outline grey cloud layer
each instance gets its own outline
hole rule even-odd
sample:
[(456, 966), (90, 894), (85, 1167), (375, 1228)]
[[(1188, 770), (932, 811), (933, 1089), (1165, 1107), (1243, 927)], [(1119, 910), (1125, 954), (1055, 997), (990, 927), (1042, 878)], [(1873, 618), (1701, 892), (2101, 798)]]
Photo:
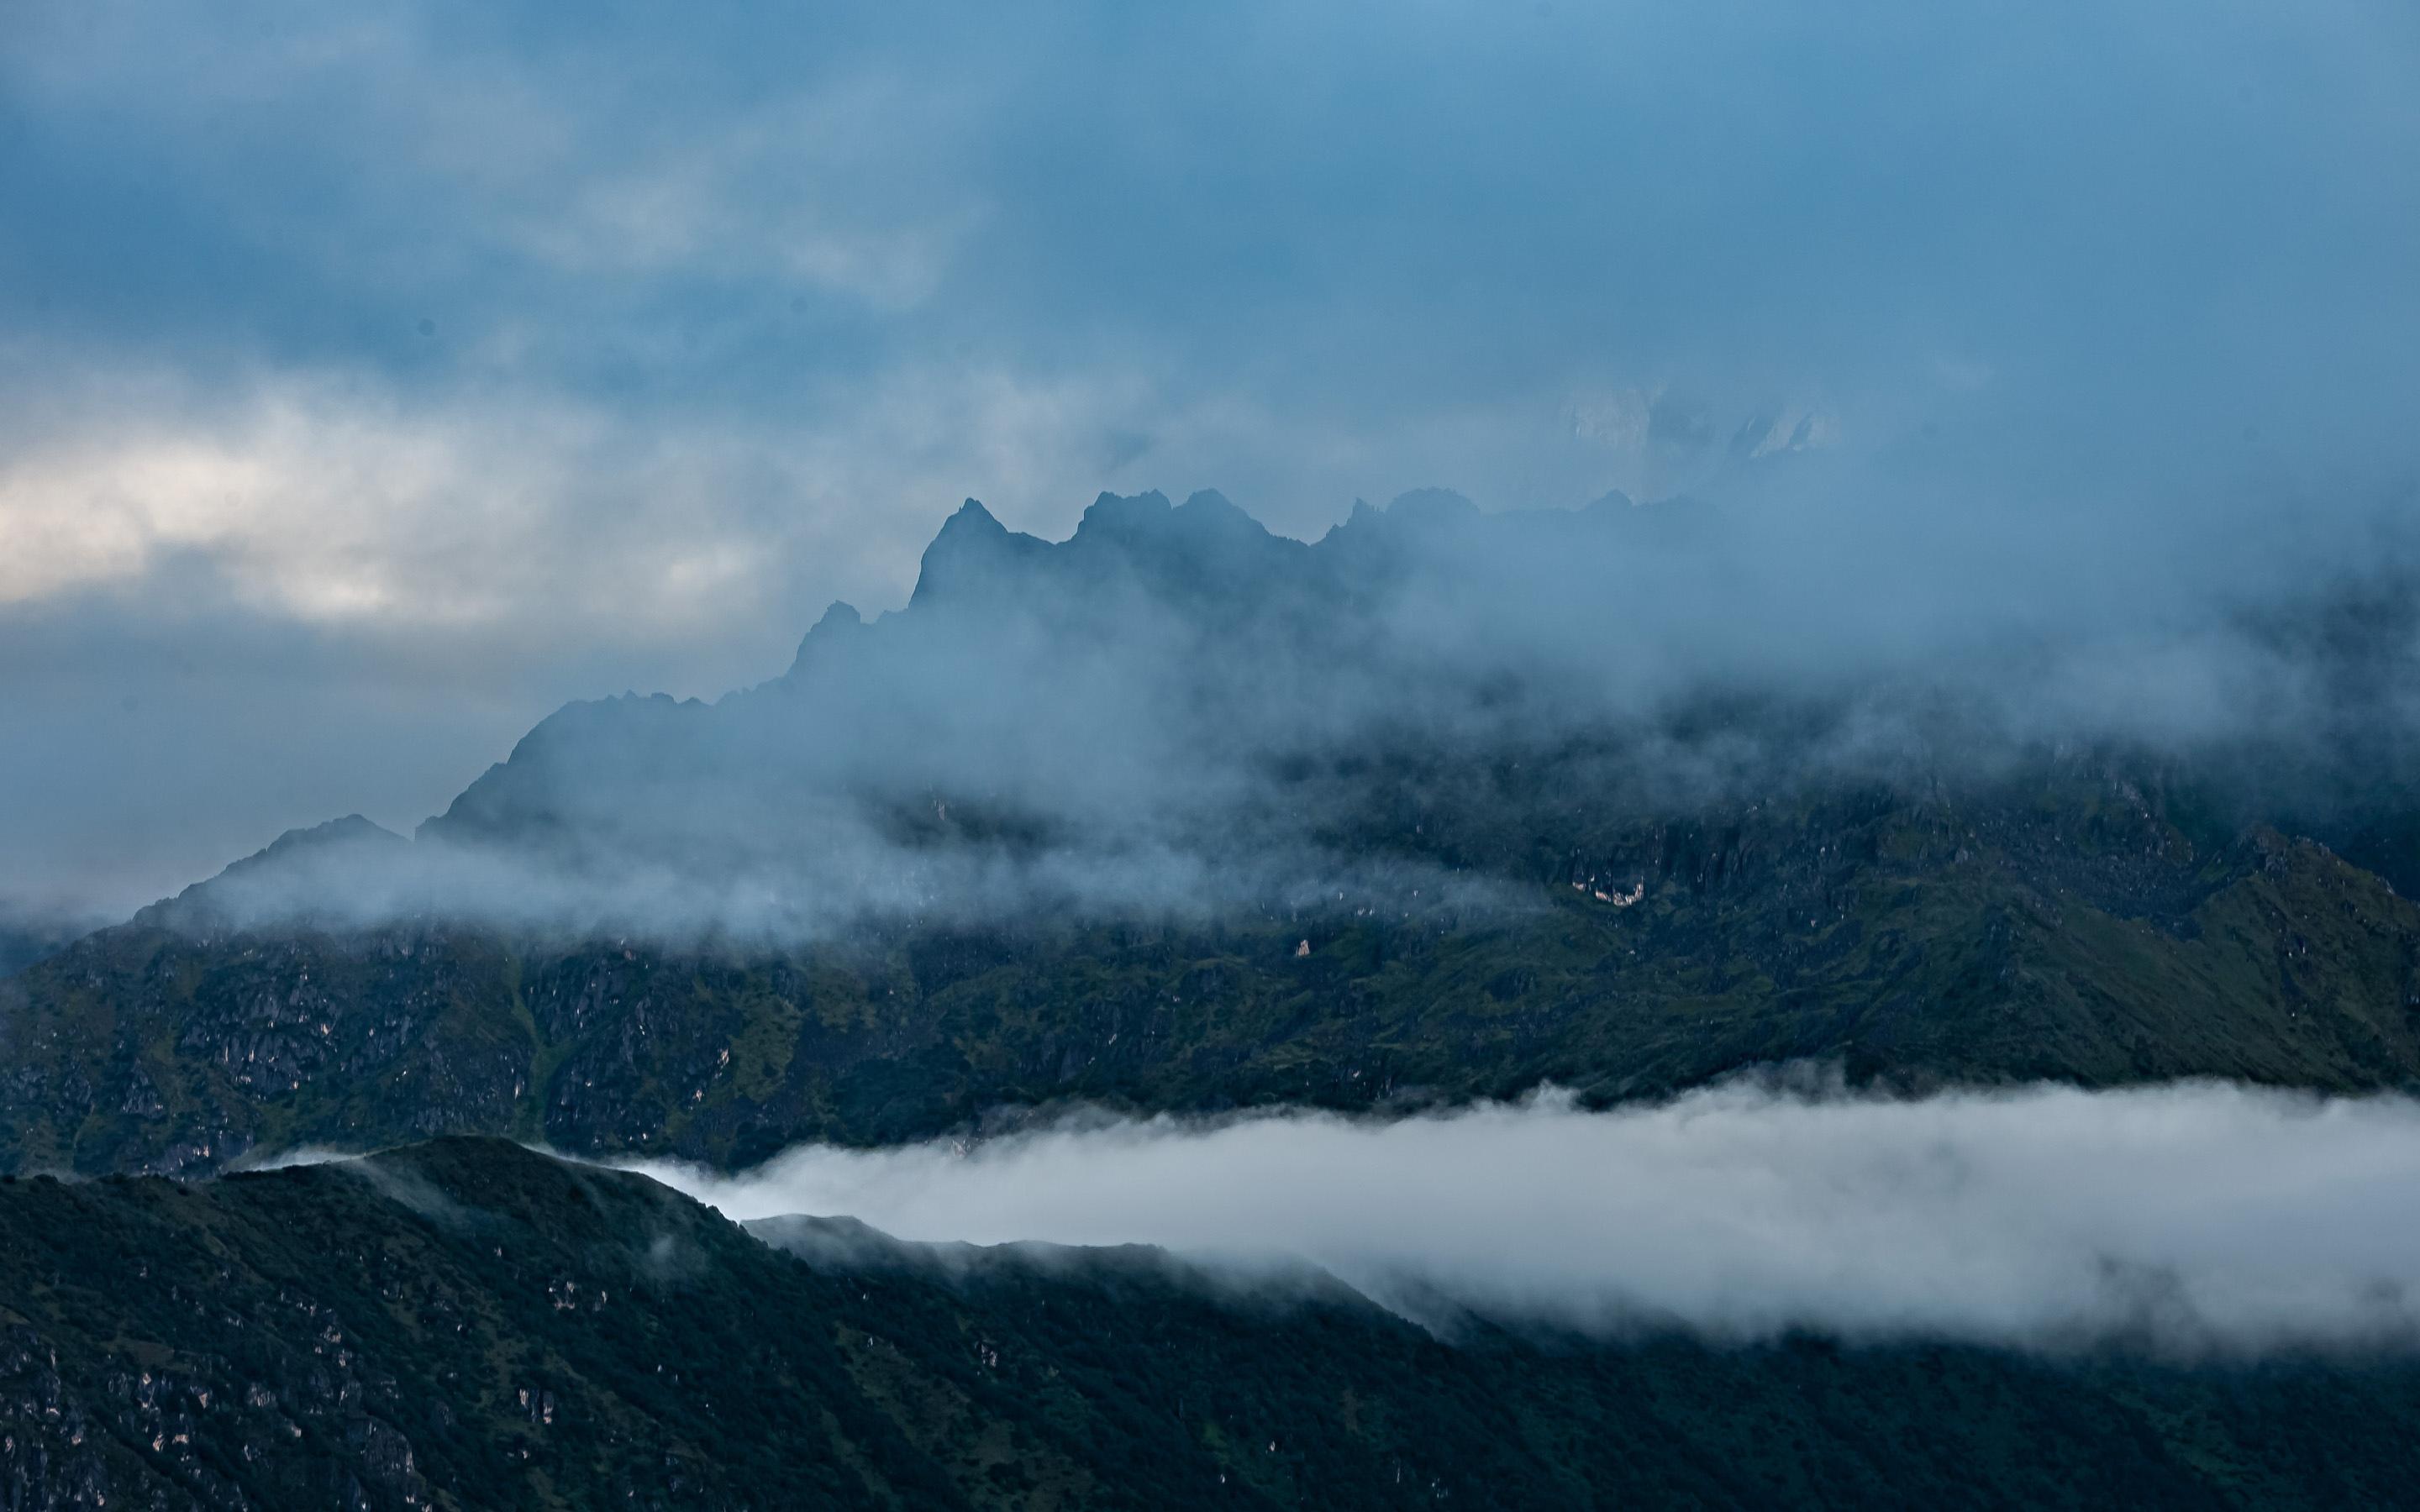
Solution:
[(2101, 1093), (2048, 1088), (1878, 1102), (1741, 1084), (1696, 1093), (1661, 1106), (1589, 1114), (1555, 1095), (1388, 1123), (1282, 1112), (1219, 1122), (1096, 1120), (988, 1140), (867, 1150), (805, 1146), (737, 1177), (660, 1164), (639, 1167), (742, 1220), (796, 1212), (851, 1215), (906, 1241), (1154, 1244), (1251, 1267), (1305, 1258), (1419, 1317), (1454, 1311), (1603, 1332), (1679, 1324), (1724, 1336), (1762, 1336), (1793, 1328), (2068, 1348), (2121, 1338), (2169, 1349), (2405, 1348), (2420, 1340), (2420, 1223), (2406, 1197), (2420, 1171), (2420, 1105), (2400, 1098), (2335, 1102), (2211, 1084)]
[[(939, 507), (972, 492), (1015, 524), (1062, 535), (1097, 487), (1222, 486), (1285, 532), (1314, 535), (1355, 498), (1450, 483), (1494, 505), (1572, 504), (1609, 488), (1769, 501), (1773, 536), (1859, 590), (1844, 601), (1925, 642), (1935, 606), (2015, 562), (2047, 637), (2074, 616), (2207, 577), (2205, 556), (2357, 555), (2366, 523), (2409, 496), (2420, 316), (2420, 131), (2407, 89), (2420, 48), (2410, 8), (2373, 0), (1961, 8), (1883, 0), (1804, 15), (1761, 6), (1048, 7), (1009, 19), (955, 5), (591, 10), (570, 25), (540, 7), (432, 4), (365, 19), (262, 4), (182, 22), (132, 5), (20, 6), (0, 43), (11, 123), (0, 153), (0, 638), (70, 640), (58, 654), (115, 724), (109, 762), (25, 729), (92, 728), (88, 711), (2, 664), (0, 694), (37, 713), (0, 731), (0, 842), (27, 886), (137, 901), (330, 806), (298, 771), (388, 753), (347, 807), (403, 825), (557, 701), (636, 685), (705, 694), (751, 680), (829, 597), (895, 603)], [(319, 720), (321, 702), (408, 703), (411, 661), (470, 663), (520, 702), (518, 718)], [(147, 857), (151, 805), (193, 751), (230, 772), (207, 831)], [(275, 635), (326, 650), (268, 678), (221, 675)], [(160, 645), (191, 655), (190, 698), (144, 694)]]

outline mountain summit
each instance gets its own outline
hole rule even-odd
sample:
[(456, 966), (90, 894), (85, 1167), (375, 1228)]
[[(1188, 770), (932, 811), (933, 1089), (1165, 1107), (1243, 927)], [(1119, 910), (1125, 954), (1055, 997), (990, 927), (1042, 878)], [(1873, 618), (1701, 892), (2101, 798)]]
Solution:
[[(910, 604), (870, 621), (835, 605), (780, 678), (711, 702), (632, 696), (563, 707), (408, 841), (355, 819), (285, 839), (209, 882), (0, 983), (0, 1167), (208, 1170), (259, 1147), (504, 1133), (574, 1149), (746, 1164), (799, 1139), (899, 1140), (1069, 1102), (1163, 1112), (1283, 1103), (1398, 1110), (1557, 1084), (1596, 1102), (1664, 1094), (1751, 1068), (1816, 1059), (1862, 1086), (2051, 1078), (2092, 1086), (2200, 1075), (2349, 1091), (2420, 1082), (2420, 916), (2384, 875), (2410, 865), (2391, 752), (2352, 787), (2326, 751), (2249, 707), (2183, 737), (2098, 702), (2025, 640), (1867, 641), (1746, 591), (1762, 569), (1745, 525), (1679, 502), (1493, 516), (1442, 493), (1361, 510), (1313, 544), (1273, 535), (1219, 495), (1100, 498), (1063, 542), (1014, 533), (970, 501), (936, 536)], [(2304, 659), (2304, 687), (2381, 687), (2327, 671), (2348, 643), (2371, 666), (2381, 642), (2305, 632), (2329, 608), (2283, 604), (2232, 634)]]

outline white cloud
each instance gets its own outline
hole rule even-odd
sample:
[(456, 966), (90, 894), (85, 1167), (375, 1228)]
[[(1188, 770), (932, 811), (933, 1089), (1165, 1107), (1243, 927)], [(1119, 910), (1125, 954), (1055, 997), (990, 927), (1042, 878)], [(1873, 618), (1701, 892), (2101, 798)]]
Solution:
[(509, 605), (505, 563), (548, 533), (552, 521), (524, 506), (560, 499), (563, 463), (600, 444), (599, 424), (562, 407), (518, 407), (509, 414), (473, 404), (412, 414), (390, 397), (334, 379), (286, 376), (232, 403), (203, 408), (192, 393), (151, 409), (113, 409), (15, 449), (0, 471), (0, 602), (23, 601), (147, 575), (167, 559), (193, 553), (214, 559), (243, 603), (310, 623), (407, 614), (426, 622), (476, 622), (495, 617)]
[(1118, 389), (1094, 379), (1047, 383), (987, 368), (902, 370), (797, 417), (671, 415), (642, 428), (561, 393), (520, 388), (417, 396), (337, 374), (275, 372), (217, 395), (164, 374), (97, 384), (52, 406), (0, 459), (0, 605), (24, 605), (96, 588), (136, 585), (173, 562), (207, 558), (246, 609), (307, 624), (575, 627), (599, 640), (669, 634), (710, 638), (771, 615), (800, 568), (815, 569), (831, 591), (895, 602), (932, 528), (976, 485), (1078, 505)]
[(2398, 1098), (2339, 1101), (2203, 1084), (2102, 1093), (2050, 1088), (1888, 1101), (1730, 1085), (1653, 1106), (1589, 1114), (1555, 1095), (1389, 1122), (1280, 1111), (1218, 1122), (1090, 1120), (967, 1146), (947, 1141), (873, 1150), (805, 1146), (736, 1177), (663, 1164), (638, 1166), (741, 1219), (794, 1212), (849, 1214), (906, 1240), (1151, 1244), (1251, 1262), (1290, 1256), (1323, 1264), (1384, 1299), (1436, 1295), (1489, 1316), (1603, 1329), (1676, 1322), (1723, 1335), (1763, 1335), (1793, 1327), (2060, 1347), (2127, 1335), (2181, 1348), (2410, 1347), (2420, 1340), (2420, 1214), (2406, 1198), (2420, 1177), (2420, 1103)]

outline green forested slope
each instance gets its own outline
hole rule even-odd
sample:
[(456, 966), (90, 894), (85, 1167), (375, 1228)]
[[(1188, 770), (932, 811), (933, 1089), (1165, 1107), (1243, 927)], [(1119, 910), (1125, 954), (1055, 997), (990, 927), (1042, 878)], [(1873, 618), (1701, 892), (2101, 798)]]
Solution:
[(2420, 1469), (2420, 1365), (2351, 1360), (2186, 1365), (2119, 1353), (2063, 1361), (1923, 1344), (1861, 1346), (1811, 1338), (1736, 1350), (1675, 1338), (1524, 1340), (1483, 1329), (1446, 1345), (1315, 1276), (1258, 1296), (1214, 1289), (1155, 1251), (947, 1257), (818, 1225), (761, 1229), (821, 1257), (808, 1263), (644, 1179), (568, 1165), (498, 1141), (447, 1140), (354, 1163), (185, 1183), (156, 1178), (0, 1182), (0, 1492), (13, 1504), (143, 1506), (1482, 1506), (1997, 1504), (2383, 1505), (2402, 1502)]
[(1493, 879), (1481, 903), (1373, 894), (1290, 915), (972, 930), (931, 923), (799, 949), (669, 949), (634, 939), (551, 945), (458, 926), (203, 935), (138, 925), (102, 933), (0, 987), (0, 1167), (206, 1170), (247, 1150), (318, 1143), (361, 1149), (449, 1131), (523, 1134), (578, 1150), (671, 1153), (742, 1165), (799, 1138), (884, 1142), (961, 1129), (1001, 1110), (1079, 1100), (1161, 1111), (1297, 1102), (1350, 1108), (1513, 1094), (1550, 1080), (1601, 1100), (1664, 1093), (1753, 1065), (1801, 1059), (1837, 1062), (1852, 1080), (1909, 1087), (2045, 1078), (2095, 1086), (2200, 1075), (2345, 1091), (2420, 1082), (2420, 909), (2319, 845), (2258, 828), (2229, 839), (2183, 823), (2122, 777), (2073, 775), (1953, 796), (1763, 806), (1655, 825), (1572, 822), (1429, 841), (1435, 867)]

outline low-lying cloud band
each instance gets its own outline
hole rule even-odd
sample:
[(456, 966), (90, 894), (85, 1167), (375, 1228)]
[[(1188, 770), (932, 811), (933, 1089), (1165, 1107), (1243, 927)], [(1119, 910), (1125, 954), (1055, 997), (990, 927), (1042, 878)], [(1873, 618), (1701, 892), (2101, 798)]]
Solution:
[(1499, 1321), (1608, 1334), (1675, 1325), (1740, 1339), (1807, 1328), (1862, 1337), (1933, 1337), (2062, 1350), (2116, 1341), (2223, 1353), (2301, 1348), (2412, 1348), (2420, 1331), (2420, 1102), (2397, 1096), (2341, 1101), (2209, 1083), (2102, 1092), (2047, 1087), (1888, 1100), (1737, 1083), (1646, 1107), (1589, 1112), (1559, 1093), (1386, 1122), (1285, 1110), (1209, 1121), (1082, 1119), (973, 1144), (942, 1141), (876, 1150), (804, 1146), (737, 1176), (659, 1163), (639, 1167), (742, 1220), (795, 1212), (852, 1215), (905, 1240), (1149, 1244), (1248, 1265), (1294, 1257), (1322, 1264), (1388, 1304), (1432, 1320), (1463, 1308)]

